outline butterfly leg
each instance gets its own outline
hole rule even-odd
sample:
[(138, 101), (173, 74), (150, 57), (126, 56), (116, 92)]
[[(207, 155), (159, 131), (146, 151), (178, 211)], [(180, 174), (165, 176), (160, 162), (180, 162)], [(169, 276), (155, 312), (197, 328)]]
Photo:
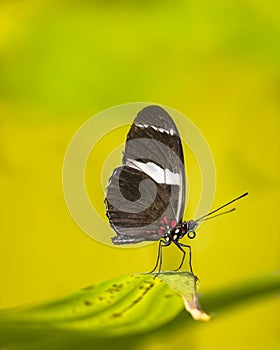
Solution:
[(174, 242), (179, 249), (183, 252), (183, 256), (181, 262), (179, 266), (175, 271), (179, 271), (182, 266), (184, 262), (186, 253), (184, 249), (181, 247), (185, 247), (189, 249), (189, 265), (191, 274), (193, 274), (192, 263), (192, 254), (191, 247), (190, 245), (186, 245), (175, 241)]
[(167, 246), (169, 246), (171, 242), (167, 242), (161, 239), (159, 242), (158, 249), (157, 259), (156, 262), (155, 266), (152, 271), (151, 271), (148, 273), (153, 273), (157, 268), (159, 264), (159, 268), (158, 271), (154, 277), (155, 277), (160, 273), (162, 264), (162, 247)]

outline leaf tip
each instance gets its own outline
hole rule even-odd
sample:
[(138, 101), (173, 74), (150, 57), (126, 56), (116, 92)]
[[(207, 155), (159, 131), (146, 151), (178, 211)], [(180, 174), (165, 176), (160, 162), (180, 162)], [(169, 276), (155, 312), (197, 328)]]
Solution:
[(201, 307), (198, 301), (197, 295), (195, 293), (192, 298), (193, 299), (189, 299), (184, 296), (182, 296), (184, 303), (185, 308), (191, 315), (195, 320), (202, 321), (206, 322), (211, 320), (211, 316), (204, 312)]

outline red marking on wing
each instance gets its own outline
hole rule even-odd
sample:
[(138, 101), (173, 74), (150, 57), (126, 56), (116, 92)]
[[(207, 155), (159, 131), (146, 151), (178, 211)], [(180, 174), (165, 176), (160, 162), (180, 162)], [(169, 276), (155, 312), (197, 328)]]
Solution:
[(163, 219), (164, 223), (167, 224), (168, 224), (168, 218), (165, 216)]
[(171, 220), (171, 226), (173, 229), (176, 225), (176, 221), (175, 220)]
[(149, 234), (152, 232), (150, 230), (146, 230), (146, 233)]
[(162, 234), (162, 230), (159, 230), (157, 231), (160, 236)]
[(162, 230), (166, 229), (166, 227), (164, 226), (160, 226), (161, 231)]

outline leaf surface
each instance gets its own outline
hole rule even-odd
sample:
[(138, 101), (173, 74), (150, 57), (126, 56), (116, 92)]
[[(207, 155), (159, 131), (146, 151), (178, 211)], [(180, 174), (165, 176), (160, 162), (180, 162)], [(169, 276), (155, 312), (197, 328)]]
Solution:
[(162, 272), (157, 279), (151, 274), (141, 274), (129, 275), (102, 282), (90, 287), (85, 288), (71, 295), (49, 302), (26, 308), (17, 308), (0, 312), (0, 326), (5, 324), (7, 329), (7, 323), (13, 330), (28, 328), (53, 329), (58, 330), (91, 332), (91, 335), (102, 336), (112, 336), (137, 333), (149, 331), (166, 323), (175, 317), (183, 309), (184, 304), (180, 294), (184, 295), (185, 299), (194, 300), (196, 278), (187, 272)]

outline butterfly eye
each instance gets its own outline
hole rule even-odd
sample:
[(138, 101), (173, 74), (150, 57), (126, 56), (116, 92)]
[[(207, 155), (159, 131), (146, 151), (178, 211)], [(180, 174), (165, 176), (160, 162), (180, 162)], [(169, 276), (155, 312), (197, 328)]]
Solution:
[(196, 232), (194, 231), (189, 231), (187, 234), (188, 238), (190, 239), (194, 239), (196, 236)]

